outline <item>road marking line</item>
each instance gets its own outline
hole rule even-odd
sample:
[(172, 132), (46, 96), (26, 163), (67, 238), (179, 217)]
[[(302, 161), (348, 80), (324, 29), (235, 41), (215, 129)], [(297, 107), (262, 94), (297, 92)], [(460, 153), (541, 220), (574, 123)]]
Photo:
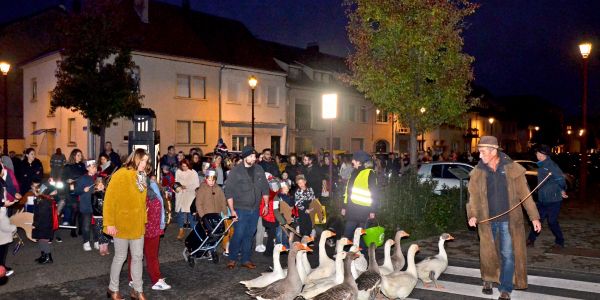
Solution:
[[(596, 283), (590, 282), (556, 278), (528, 275), (528, 283), (532, 285), (549, 287), (572, 290), (596, 293), (600, 293), (600, 283)], [(471, 277), (477, 278), (481, 278), (481, 274), (479, 269), (460, 267), (452, 266), (448, 266), (447, 270), (444, 273), (455, 275)]]
[[(484, 295), (481, 291), (481, 286), (477, 285), (467, 284), (448, 281), (442, 281), (438, 280), (438, 283), (445, 287), (442, 291), (434, 288), (424, 288), (422, 283), (420, 280), (416, 287), (423, 290), (434, 291), (451, 294), (455, 294), (467, 296), (491, 299), (497, 299), (500, 295), (497, 289), (494, 289), (493, 295)], [(535, 293), (515, 290), (511, 294), (511, 298), (523, 300), (537, 300), (541, 299), (548, 300), (574, 300), (578, 298), (569, 298), (561, 296), (555, 296), (538, 293)]]

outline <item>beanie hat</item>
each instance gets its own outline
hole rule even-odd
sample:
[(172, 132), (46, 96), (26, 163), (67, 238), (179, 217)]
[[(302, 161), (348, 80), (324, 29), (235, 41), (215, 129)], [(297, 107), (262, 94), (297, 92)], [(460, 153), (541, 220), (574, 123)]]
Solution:
[(255, 154), (255, 151), (253, 147), (251, 146), (246, 146), (242, 149), (241, 154), (241, 158), (243, 159), (253, 154)]
[(369, 154), (367, 152), (360, 150), (359, 150), (355, 152), (354, 151), (352, 159), (360, 162), (363, 163), (370, 160), (371, 159)]

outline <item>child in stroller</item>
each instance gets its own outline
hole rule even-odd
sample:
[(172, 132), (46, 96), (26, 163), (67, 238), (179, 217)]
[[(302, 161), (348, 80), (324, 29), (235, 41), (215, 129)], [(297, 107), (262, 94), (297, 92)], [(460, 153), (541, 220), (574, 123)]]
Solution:
[(194, 267), (197, 259), (207, 259), (216, 264), (219, 260), (219, 255), (217, 252), (218, 247), (225, 236), (232, 226), (233, 222), (229, 226), (225, 226), (225, 220), (234, 218), (232, 217), (225, 217), (218, 213), (209, 213), (204, 215), (187, 237), (185, 240), (185, 248), (183, 254), (185, 260), (189, 263), (191, 267)]

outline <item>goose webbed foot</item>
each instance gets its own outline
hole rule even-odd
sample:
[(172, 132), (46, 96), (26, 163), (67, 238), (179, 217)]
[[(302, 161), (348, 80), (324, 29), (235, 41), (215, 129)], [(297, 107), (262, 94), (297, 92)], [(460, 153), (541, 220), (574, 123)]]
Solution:
[(437, 279), (435, 277), (435, 273), (434, 271), (430, 271), (429, 275), (429, 279), (433, 282), (436, 289), (444, 289), (444, 286), (440, 284), (438, 284)]

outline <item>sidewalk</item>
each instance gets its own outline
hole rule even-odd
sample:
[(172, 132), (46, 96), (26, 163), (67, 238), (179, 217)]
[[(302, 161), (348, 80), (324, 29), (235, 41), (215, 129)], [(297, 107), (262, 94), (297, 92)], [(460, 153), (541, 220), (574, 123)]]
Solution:
[[(559, 220), (565, 239), (565, 249), (557, 253), (552, 253), (551, 248), (554, 244), (554, 237), (546, 222), (542, 224), (542, 230), (533, 248), (528, 248), (528, 269), (533, 270), (575, 273), (600, 275), (600, 201), (590, 202), (572, 200), (564, 201)], [(453, 260), (470, 262), (474, 265), (479, 265), (479, 245), (477, 231), (465, 229), (457, 232), (450, 232), (456, 239), (445, 243), (445, 247), (451, 265)], [(436, 254), (438, 250), (438, 237), (434, 237), (423, 240), (417, 241), (420, 247), (419, 257), (429, 255)], [(407, 242), (402, 245), (404, 251), (408, 247)], [(529, 227), (525, 230), (528, 234)]]

